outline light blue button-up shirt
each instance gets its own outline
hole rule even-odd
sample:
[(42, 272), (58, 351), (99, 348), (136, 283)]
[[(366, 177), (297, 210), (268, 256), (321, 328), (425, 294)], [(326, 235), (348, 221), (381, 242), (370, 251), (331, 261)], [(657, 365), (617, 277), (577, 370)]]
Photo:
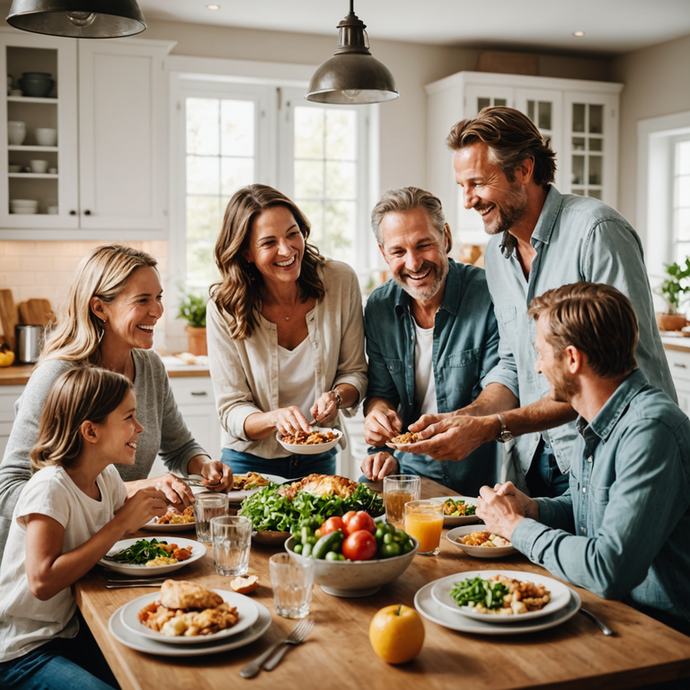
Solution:
[[(640, 334), (636, 355), (639, 366), (652, 384), (662, 389), (675, 401), (676, 394), (656, 323), (651, 291), (644, 262), (640, 238), (630, 224), (613, 208), (593, 198), (560, 193), (551, 185), (530, 242), (536, 253), (527, 280), (514, 251), (507, 259), (501, 249), (502, 235), (490, 237), (485, 256), (487, 281), (494, 305), (500, 333), (500, 364), (492, 376), (509, 388), (524, 407), (548, 395), (550, 387), (545, 377), (535, 372), (536, 354), (536, 322), (526, 316), (532, 298), (556, 287), (580, 281), (609, 284), (629, 297), (638, 319)], [(577, 433), (573, 422), (541, 433), (552, 446), (560, 471), (568, 472)], [(540, 434), (527, 434), (517, 438), (513, 456), (515, 473), (510, 476), (521, 488), (540, 439)]]
[(636, 369), (619, 387), (589, 424), (580, 417), (577, 421), (579, 436), (566, 494), (553, 499), (539, 498), (540, 522), (529, 519), (521, 521), (513, 532), (512, 543), (521, 552), (556, 576), (583, 587), (605, 598), (620, 599), (629, 596), (629, 601), (654, 608), (690, 621), (690, 420), (662, 391), (649, 385), (641, 369)]
[[(470, 404), (487, 384), (496, 380), (491, 373), (498, 362), (498, 332), (483, 269), (450, 261), (442, 304), (435, 316), (432, 361), (438, 412), (451, 412)], [(388, 399), (397, 409), (405, 429), (419, 418), (420, 412), (415, 406), (415, 326), (410, 310), (410, 297), (393, 279), (372, 292), (367, 302), (364, 319), (369, 370), (368, 396)], [(394, 451), (401, 473), (417, 474), (431, 478), (465, 495), (477, 496), (480, 487), (485, 484), (494, 485), (497, 480), (497, 443), (488, 442), (461, 461), (439, 461), (424, 455)], [(383, 449), (370, 448), (371, 454)]]

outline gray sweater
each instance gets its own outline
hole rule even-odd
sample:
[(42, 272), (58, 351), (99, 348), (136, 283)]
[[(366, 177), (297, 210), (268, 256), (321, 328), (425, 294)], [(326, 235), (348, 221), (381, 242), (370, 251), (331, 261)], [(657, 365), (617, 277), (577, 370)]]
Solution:
[[(170, 471), (186, 476), (188, 461), (198, 454), (208, 454), (195, 442), (176, 405), (165, 368), (159, 356), (153, 350), (132, 350), (135, 369), (134, 388), (137, 400), (137, 418), (145, 430), (138, 436), (135, 464), (131, 466), (115, 465), (124, 481), (140, 480), (147, 477), (158, 452)], [(0, 468), (0, 559), (6, 541), (14, 509), (22, 489), (31, 476), (29, 452), (37, 441), (41, 414), (45, 400), (54, 381), (75, 364), (65, 360), (46, 360), (34, 370), (24, 392), (15, 405), (15, 419)]]

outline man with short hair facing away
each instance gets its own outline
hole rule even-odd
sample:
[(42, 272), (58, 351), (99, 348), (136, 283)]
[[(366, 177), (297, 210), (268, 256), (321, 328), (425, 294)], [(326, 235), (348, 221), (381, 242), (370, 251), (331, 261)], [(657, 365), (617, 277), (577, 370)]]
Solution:
[(612, 286), (581, 282), (551, 290), (534, 299), (527, 315), (536, 322), (537, 371), (544, 374), (550, 384), (550, 400), (570, 404), (579, 416), (576, 422), (578, 437), (571, 463), (568, 491), (560, 497), (531, 499), (510, 483), (482, 488), (476, 514), (486, 522), (486, 529), (508, 538), (519, 551), (554, 575), (606, 598), (619, 599), (690, 635), (690, 419), (663, 391), (650, 385), (634, 359), (639, 327), (630, 301)]
[(417, 474), (431, 478), (463, 494), (476, 496), (483, 483), (493, 484), (497, 476), (497, 446), (492, 441), (478, 448), (463, 463), (439, 462), (417, 453), (386, 450), (385, 444), (424, 414), (449, 412), (469, 404), (492, 379), (490, 373), (497, 363), (498, 331), (483, 269), (455, 262), (448, 257), (452, 244), (452, 237), (438, 198), (420, 188), (407, 187), (387, 191), (372, 212), (372, 226), (382, 254), (394, 278), (376, 289), (368, 299), (364, 316), (367, 351), (369, 362), (364, 434), (372, 452), (362, 463), (362, 471), (368, 479), (376, 481), (391, 473)]
[(553, 185), (556, 156), (532, 121), (520, 111), (505, 107), (490, 107), (454, 126), (446, 142), (454, 153), (455, 177), (462, 189), (465, 207), (479, 212), (489, 238), (485, 254), (486, 275), (500, 331), (500, 364), (493, 376), (499, 382), (486, 387), (479, 399), (453, 416), (424, 417), (410, 429), (425, 439), (419, 449), (440, 460), (463, 458), (480, 444), (494, 438), (504, 442), (516, 437), (505, 475), (533, 496), (557, 496), (567, 488), (569, 463), (577, 433), (572, 422), (576, 415), (570, 406), (547, 398), (549, 387), (543, 376), (535, 374), (534, 324), (526, 315), (531, 298), (561, 285), (582, 280), (613, 285), (629, 297), (641, 326), (637, 354), (638, 364), (651, 383), (663, 389), (675, 401), (675, 390), (655, 320), (652, 296), (644, 262), (641, 240), (632, 227), (617, 211), (597, 199), (559, 192)]

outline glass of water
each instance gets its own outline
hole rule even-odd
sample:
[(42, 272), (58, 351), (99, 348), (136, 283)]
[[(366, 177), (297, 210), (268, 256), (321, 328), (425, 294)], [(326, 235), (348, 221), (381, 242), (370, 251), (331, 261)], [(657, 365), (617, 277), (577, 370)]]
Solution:
[(210, 525), (211, 518), (227, 515), (229, 510), (229, 500), (227, 494), (203, 494), (196, 497), (196, 501), (194, 505), (194, 514), (197, 539), (201, 542), (211, 542)]
[(277, 614), (284, 617), (294, 619), (303, 618), (307, 616), (309, 612), (314, 576), (314, 560), (304, 559), (299, 563), (290, 553), (278, 553), (270, 557), (269, 564), (270, 578), (273, 589), (274, 601)]
[(234, 577), (247, 574), (248, 570), (252, 528), (252, 523), (250, 519), (244, 516), (220, 516), (211, 519), (211, 539), (216, 571), (219, 575)]

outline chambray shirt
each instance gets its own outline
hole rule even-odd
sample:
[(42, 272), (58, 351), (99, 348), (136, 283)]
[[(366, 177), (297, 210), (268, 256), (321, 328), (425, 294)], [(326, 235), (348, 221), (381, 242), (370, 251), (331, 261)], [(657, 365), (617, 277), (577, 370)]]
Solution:
[[(640, 238), (630, 224), (613, 208), (594, 198), (560, 193), (551, 185), (530, 242), (536, 252), (527, 281), (515, 253), (502, 246), (504, 240), (500, 235), (489, 238), (485, 256), (486, 276), (498, 323), (500, 335), (499, 353), (501, 361), (493, 376), (510, 389), (524, 407), (548, 395), (550, 386), (545, 377), (535, 372), (536, 354), (536, 322), (526, 316), (532, 298), (554, 288), (579, 281), (605, 283), (618, 289), (629, 298), (638, 318), (640, 335), (636, 355), (638, 364), (652, 384), (664, 390), (674, 402), (677, 398), (655, 319), (652, 296), (645, 266)], [(577, 433), (573, 422), (540, 433), (551, 445), (561, 472), (568, 472)], [(520, 488), (525, 489), (524, 477), (529, 468), (540, 439), (539, 433), (517, 437), (509, 476)]]
[[(494, 380), (490, 373), (498, 362), (498, 332), (483, 269), (450, 261), (442, 304), (435, 316), (432, 363), (439, 413), (454, 411), (471, 403), (486, 385)], [(383, 397), (396, 406), (405, 429), (419, 418), (420, 412), (415, 405), (415, 325), (410, 310), (411, 298), (393, 279), (373, 291), (368, 300), (364, 317), (367, 353), (369, 361), (368, 378), (368, 397)], [(465, 495), (476, 496), (480, 487), (485, 484), (493, 486), (497, 479), (497, 443), (491, 442), (483, 445), (462, 461), (438, 461), (426, 455), (391, 451), (399, 462), (401, 473), (417, 474), (431, 478)], [(381, 448), (370, 448), (370, 453), (378, 452)]]
[(627, 601), (651, 607), (690, 621), (690, 420), (662, 391), (650, 385), (640, 369), (636, 369), (619, 387), (589, 424), (581, 417), (576, 421), (580, 435), (570, 474), (568, 491), (557, 499), (539, 498), (540, 522), (529, 519), (521, 521), (511, 535), (513, 545), (534, 562), (543, 566), (556, 576), (610, 599), (629, 597)]

